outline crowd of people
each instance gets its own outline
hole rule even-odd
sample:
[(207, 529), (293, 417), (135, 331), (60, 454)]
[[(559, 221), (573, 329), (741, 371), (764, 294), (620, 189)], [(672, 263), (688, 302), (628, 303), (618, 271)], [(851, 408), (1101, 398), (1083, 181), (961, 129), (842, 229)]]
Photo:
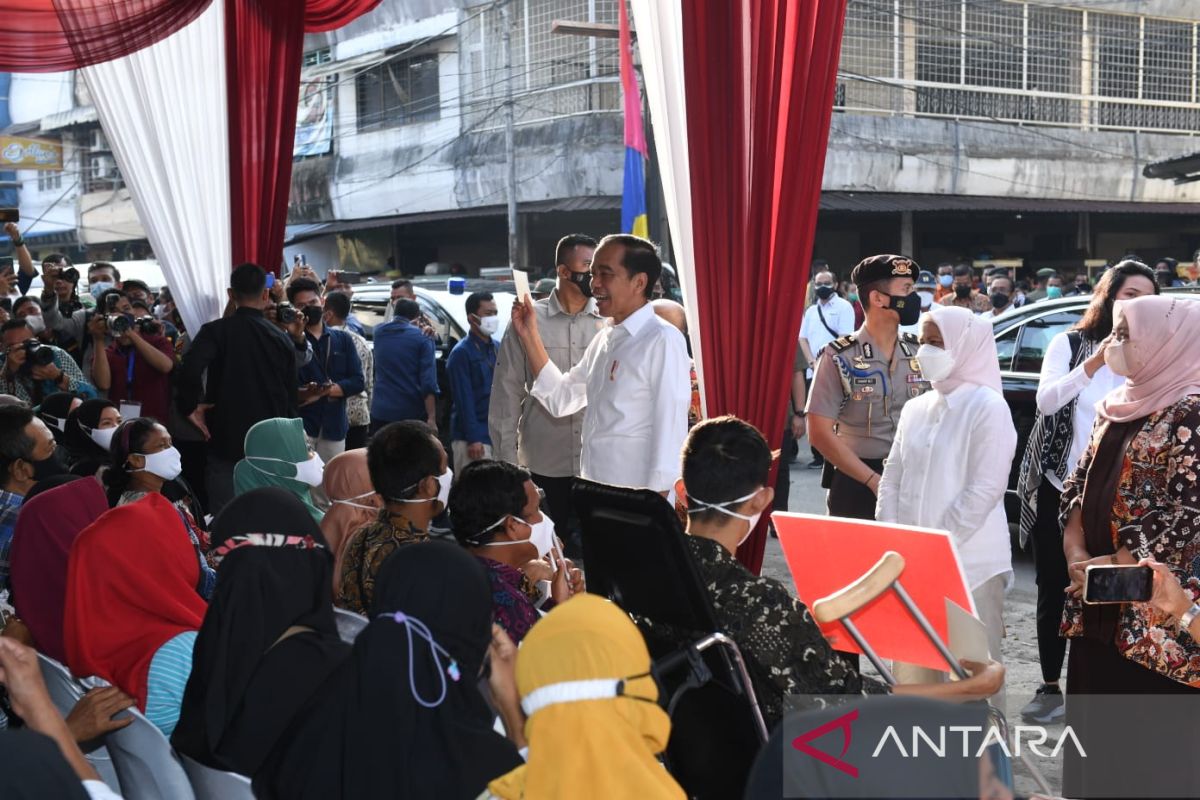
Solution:
[[(655, 619), (636, 620), (586, 590), (572, 480), (654, 490), (678, 511), (686, 548), (716, 623), (740, 648), (765, 723), (778, 727), (792, 695), (905, 695), (950, 702), (987, 698), (1004, 709), (1004, 596), (1014, 574), (1003, 501), (1012, 458), (1021, 460), (1022, 541), (1031, 540), (1037, 563), (1039, 647), (1045, 684), (1024, 713), (1046, 722), (1061, 716), (1060, 670), (1067, 659), (1067, 692), (1195, 692), (1200, 651), (1186, 630), (1197, 616), (1196, 457), (1200, 379), (1177, 367), (1200, 324), (1200, 304), (1160, 294), (1161, 275), (1130, 259), (1101, 275), (1081, 323), (1050, 344), (1037, 401), (1042, 415), (1022, 455), (1003, 396), (990, 316), (1037, 298), (997, 271), (983, 296), (950, 264), (935, 277), (904, 256), (870, 256), (853, 269), (846, 299), (827, 264), (818, 267), (793, 366), (785, 444), (810, 436), (833, 515), (949, 530), (988, 638), (990, 660), (964, 663), (965, 680), (909, 664), (893, 664), (894, 686), (862, 673), (856, 656), (833, 650), (803, 603), (781, 582), (749, 572), (734, 556), (764, 515), (786, 506), (787, 477), (771, 482), (775, 438), (732, 416), (699, 420), (685, 316), (679, 304), (653, 297), (663, 269), (653, 244), (632, 235), (561, 239), (548, 295), (515, 303), (508, 335), (497, 341), (498, 303), (482, 291), (466, 298), (469, 333), (450, 350), (444, 368), (454, 404), (448, 432), (436, 428), (438, 334), (423, 316), (408, 280), (393, 283), (389, 313), (366, 344), (345, 287), (300, 264), (278, 282), (253, 263), (232, 270), (226, 315), (188, 332), (169, 299), (94, 263), (87, 304), (74, 290), (80, 276), (58, 255), (43, 260), (44, 293), (18, 299), (2, 330), (5, 389), (0, 405), (0, 586), (7, 611), (0, 649), (3, 725), (49, 736), (63, 757), (55, 761), (32, 733), (4, 740), (51, 765), (34, 779), (112, 797), (83, 754), (141, 716), (189, 760), (250, 778), (256, 797), (685, 797), (684, 790), (658, 759), (671, 735), (646, 641), (687, 645), (693, 633)], [(1153, 603), (1100, 612), (1078, 601), (1087, 565), (1142, 562), (1156, 570)], [(64, 718), (47, 698), (38, 665), (58, 663), (93, 686)], [(1068, 763), (1068, 794), (1086, 796), (1095, 774)]]

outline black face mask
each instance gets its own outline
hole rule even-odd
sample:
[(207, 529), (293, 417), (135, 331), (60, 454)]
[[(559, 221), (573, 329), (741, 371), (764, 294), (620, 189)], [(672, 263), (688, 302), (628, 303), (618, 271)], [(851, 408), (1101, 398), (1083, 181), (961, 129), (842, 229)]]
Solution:
[(815, 291), (816, 295), (822, 300), (827, 300), (834, 295), (835, 291), (834, 286), (824, 285), (818, 285)]
[(1010, 301), (1010, 295), (1000, 292), (995, 292), (990, 295), (991, 302), (994, 309), (1000, 309), (1006, 307)]
[(323, 309), (317, 306), (306, 306), (303, 310), (306, 327), (312, 327), (321, 322), (323, 315)]
[(969, 297), (971, 292), (971, 287), (968, 285), (955, 285), (954, 289), (956, 297), (960, 299), (965, 299)]
[(587, 299), (592, 297), (591, 276), (591, 272), (580, 272), (568, 271), (570, 283), (571, 281)]
[(903, 326), (910, 326), (915, 324), (919, 321), (921, 312), (921, 300), (918, 292), (914, 291), (906, 296), (887, 295), (889, 299), (888, 309), (898, 312), (899, 318), (899, 324)]
[(1170, 272), (1156, 272), (1157, 281), (1160, 287), (1171, 287), (1173, 283), (1173, 274)]
[(48, 458), (37, 461), (29, 461), (33, 468), (33, 481), (38, 482), (64, 474), (68, 471), (67, 467), (63, 459), (61, 450), (57, 448)]

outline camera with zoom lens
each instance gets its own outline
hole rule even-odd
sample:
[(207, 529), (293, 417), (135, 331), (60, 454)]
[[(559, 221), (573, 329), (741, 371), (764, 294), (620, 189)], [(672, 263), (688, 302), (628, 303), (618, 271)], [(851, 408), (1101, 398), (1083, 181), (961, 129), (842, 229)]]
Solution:
[(55, 363), (54, 351), (49, 347), (36, 340), (31, 340), (24, 342), (23, 346), (26, 353), (26, 364), (31, 367), (42, 366), (47, 366)]
[(112, 314), (105, 317), (107, 327), (110, 333), (114, 336), (121, 336), (127, 334), (131, 328), (133, 324), (129, 316), (121, 314)]
[(278, 322), (282, 325), (289, 325), (295, 322), (299, 317), (300, 313), (293, 305), (286, 303), (280, 303), (276, 309), (276, 317)]
[(134, 326), (141, 335), (156, 335), (161, 333), (161, 326), (159, 322), (152, 317), (139, 317), (134, 322)]

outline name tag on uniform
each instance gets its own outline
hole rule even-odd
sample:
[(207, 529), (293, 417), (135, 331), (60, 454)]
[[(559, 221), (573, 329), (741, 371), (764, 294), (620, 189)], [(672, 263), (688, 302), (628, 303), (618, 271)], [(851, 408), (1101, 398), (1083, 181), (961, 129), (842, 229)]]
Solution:
[(908, 383), (912, 384), (921, 383), (927, 383), (928, 381), (922, 376), (918, 374), (909, 374), (906, 379)]
[(854, 385), (871, 386), (875, 386), (877, 379), (873, 378), (854, 378)]

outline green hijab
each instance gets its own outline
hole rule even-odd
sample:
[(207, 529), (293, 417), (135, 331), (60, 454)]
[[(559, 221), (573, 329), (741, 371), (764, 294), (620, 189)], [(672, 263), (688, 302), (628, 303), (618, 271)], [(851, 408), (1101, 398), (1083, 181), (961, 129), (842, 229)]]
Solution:
[(318, 524), (324, 515), (312, 502), (309, 486), (293, 477), (296, 464), (309, 459), (309, 452), (301, 418), (276, 418), (259, 422), (248, 430), (244, 444), (245, 458), (234, 466), (234, 495), (240, 495), (255, 489), (267, 487), (282, 488), (297, 496)]

